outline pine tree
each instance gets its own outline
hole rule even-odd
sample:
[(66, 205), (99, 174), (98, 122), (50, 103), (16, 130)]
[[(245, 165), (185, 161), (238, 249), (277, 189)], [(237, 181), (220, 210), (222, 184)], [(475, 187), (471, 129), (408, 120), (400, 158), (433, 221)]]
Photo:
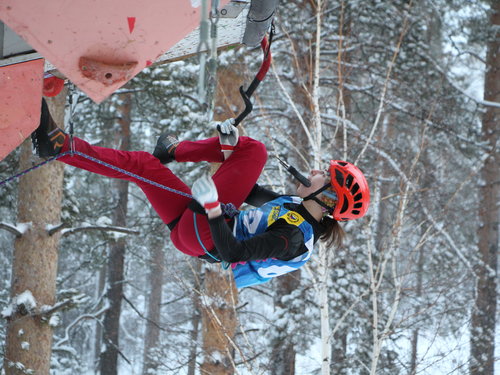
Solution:
[[(46, 228), (51, 225), (57, 225), (60, 219), (62, 191), (63, 165), (53, 163), (24, 176), (20, 181), (19, 190), (18, 223), (23, 223), (27, 228), (15, 241), (12, 268), (11, 302), (12, 310), (8, 316), (4, 370), (6, 374), (22, 374), (28, 371), (48, 375), (50, 366), (53, 326), (55, 322), (50, 314), (46, 314), (56, 302), (56, 282), (59, 236), (51, 236)], [(65, 96), (64, 92), (49, 102), (55, 122), (62, 123)], [(22, 144), (20, 167), (25, 170), (36, 158), (32, 155), (30, 139)]]
[(479, 216), (480, 222), (478, 231), (480, 263), (476, 267), (477, 282), (475, 288), (475, 298), (471, 326), (471, 350), (470, 373), (490, 375), (494, 374), (495, 358), (495, 339), (497, 300), (497, 278), (500, 208), (498, 203), (500, 199), (500, 188), (498, 182), (500, 174), (500, 152), (498, 148), (500, 115), (500, 54), (500, 3), (491, 0), (490, 19), (490, 31), (487, 38), (486, 69), (484, 89), (484, 101), (491, 103), (486, 105), (485, 112), (482, 119), (482, 136), (484, 143), (488, 145), (487, 158), (481, 169), (482, 184), (479, 188)]

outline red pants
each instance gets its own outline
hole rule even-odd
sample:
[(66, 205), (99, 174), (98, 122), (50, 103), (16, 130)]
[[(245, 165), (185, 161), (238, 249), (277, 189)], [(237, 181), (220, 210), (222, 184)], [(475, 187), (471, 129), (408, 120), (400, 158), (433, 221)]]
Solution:
[[(68, 155), (57, 159), (67, 164), (108, 177), (126, 180), (136, 183), (142, 190), (164, 223), (168, 224), (180, 217), (179, 221), (172, 231), (170, 237), (176, 248), (192, 257), (206, 254), (197, 240), (193, 220), (193, 212), (187, 208), (191, 199), (152, 185), (77, 155), (73, 156)], [(267, 151), (263, 144), (249, 137), (240, 137), (239, 142), (231, 156), (224, 162), (212, 177), (217, 187), (219, 199), (222, 203), (233, 203), (237, 208), (242, 204), (257, 181), (265, 164), (267, 157)], [(94, 146), (78, 138), (74, 138), (75, 150), (142, 177), (176, 190), (191, 194), (191, 189), (168, 168), (160, 163), (152, 154), (141, 151), (124, 151)], [(182, 141), (175, 150), (175, 157), (177, 162), (222, 162), (224, 158), (220, 149), (219, 139), (215, 137), (200, 141)], [(206, 216), (197, 214), (196, 218), (199, 236), (207, 250), (214, 248)], [(69, 151), (69, 138), (68, 136), (61, 152)]]

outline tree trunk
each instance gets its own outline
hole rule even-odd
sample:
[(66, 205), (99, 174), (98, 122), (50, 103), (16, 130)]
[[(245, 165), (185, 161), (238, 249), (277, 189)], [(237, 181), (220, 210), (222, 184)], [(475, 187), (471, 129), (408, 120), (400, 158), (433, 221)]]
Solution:
[(206, 266), (205, 279), (205, 293), (202, 297), (203, 308), (202, 310), (203, 344), (204, 360), (200, 368), (200, 374), (221, 375), (229, 375), (234, 373), (233, 358), (233, 348), (230, 341), (234, 338), (236, 327), (236, 322), (235, 305), (237, 301), (237, 290), (230, 274), (224, 273), (220, 270), (220, 264)]
[[(203, 306), (201, 311), (202, 317), (202, 326), (204, 359), (200, 369), (201, 374), (222, 375), (229, 375), (234, 372), (233, 359), (233, 351), (230, 341), (234, 339), (237, 322), (237, 317), (235, 313), (235, 306), (238, 300), (238, 293), (230, 273), (223, 273), (219, 264), (206, 265), (204, 284), (205, 295), (201, 296)], [(217, 77), (216, 108), (221, 108), (221, 113), (214, 113), (214, 120), (223, 121), (230, 117), (235, 117), (239, 114), (233, 111), (235, 103), (241, 103), (238, 86), (235, 82), (242, 82), (243, 78), (238, 69), (234, 66), (230, 69), (219, 69)], [(213, 165), (212, 172), (216, 171), (217, 165)]]
[[(341, 375), (347, 374), (348, 366), (346, 362), (347, 352), (347, 331), (345, 328), (344, 330), (337, 332), (333, 336), (332, 345), (331, 364), (330, 368), (332, 374)], [(347, 300), (344, 305), (347, 306)]]
[[(198, 339), (200, 327), (201, 319), (201, 306), (200, 295), (197, 293), (193, 293), (193, 305), (194, 307), (192, 315), (192, 329), (190, 337), (191, 337), (191, 345), (189, 357), (188, 370), (187, 375), (195, 375), (196, 371), (197, 358), (198, 346)], [(197, 275), (201, 274), (202, 264), (200, 260), (195, 260), (195, 264), (193, 267)], [(201, 285), (196, 281), (196, 290), (201, 290)]]
[[(24, 374), (29, 370), (41, 375), (49, 374), (53, 328), (37, 314), (41, 307), (53, 305), (56, 300), (56, 280), (58, 257), (59, 235), (49, 236), (46, 229), (47, 225), (56, 224), (60, 222), (64, 164), (53, 162), (24, 175), (20, 180), (19, 187), (18, 223), (29, 223), (30, 227), (21, 237), (15, 240), (12, 271), (11, 298), (30, 292), (36, 304), (32, 309), (27, 305), (20, 304), (8, 320), (4, 364), (6, 374)], [(47, 102), (56, 123), (64, 124), (65, 89), (62, 94)], [(22, 144), (19, 169), (25, 169), (41, 161), (32, 155), (30, 138)]]
[[(96, 366), (96, 371), (98, 366), (101, 352), (102, 342), (102, 336), (103, 332), (101, 320), (96, 320), (95, 326), (94, 349), (94, 360), (93, 362)], [(106, 269), (105, 265), (102, 265), (99, 270), (97, 277), (96, 296), (97, 301), (103, 294), (106, 282)]]
[[(289, 337), (290, 333), (290, 329), (287, 324), (285, 327), (277, 326), (275, 336), (271, 343), (272, 350), (271, 359), (271, 369), (270, 373), (273, 375), (295, 375), (295, 362), (296, 354), (295, 345), (293, 337)], [(290, 312), (290, 304), (282, 302), (290, 297), (288, 296), (295, 291), (300, 286), (300, 270), (283, 275), (274, 280), (277, 285), (275, 303), (275, 308), (282, 313), (278, 315), (278, 321), (287, 321), (287, 317), (293, 318), (293, 313)]]
[[(100, 359), (100, 371), (102, 375), (113, 375), (118, 374), (119, 336), (121, 308), (121, 302), (123, 297), (124, 263), (126, 242), (125, 238), (120, 238), (111, 244), (107, 265), (107, 299), (109, 307), (105, 314), (103, 324), (103, 338), (105, 349), (101, 354)], [(126, 227), (126, 223), (128, 196), (128, 181), (120, 180), (116, 180), (116, 191), (118, 195), (118, 202), (113, 214), (113, 226)], [(131, 100), (130, 94), (124, 94), (120, 97), (123, 102), (119, 109), (121, 116), (119, 123), (121, 127), (121, 134), (119, 142), (121, 150), (128, 150), (130, 141), (130, 122)]]
[[(416, 278), (416, 295), (417, 299), (421, 299), (423, 292), (423, 282), (424, 266), (425, 260), (424, 247), (422, 246), (419, 250)], [(410, 375), (417, 375), (418, 357), (418, 347), (419, 335), (420, 331), (418, 327), (412, 331), (411, 347), (410, 370)], [(419, 304), (415, 309), (415, 316), (420, 316), (422, 307)]]
[[(480, 188), (479, 202), (479, 216), (481, 223), (478, 231), (480, 264), (476, 268), (477, 281), (474, 308), (472, 314), (471, 332), (470, 375), (494, 375), (495, 332), (497, 293), (497, 264), (499, 236), (500, 198), (500, 186), (499, 182), (500, 170), (500, 153), (498, 149), (498, 136), (500, 120), (500, 107), (487, 106), (482, 123), (483, 140), (492, 150), (481, 171), (483, 184)], [(500, 103), (500, 41), (498, 29), (500, 28), (500, 2), (491, 0), (491, 13), (490, 24), (492, 31), (496, 27), (496, 34), (491, 35), (487, 47), (484, 100)]]
[(148, 301), (146, 331), (145, 333), (144, 346), (143, 374), (155, 373), (158, 366), (157, 354), (156, 356), (154, 350), (159, 345), (160, 331), (161, 306), (162, 300), (163, 272), (164, 268), (164, 241), (157, 241), (152, 245), (151, 254), (149, 281), (150, 292)]

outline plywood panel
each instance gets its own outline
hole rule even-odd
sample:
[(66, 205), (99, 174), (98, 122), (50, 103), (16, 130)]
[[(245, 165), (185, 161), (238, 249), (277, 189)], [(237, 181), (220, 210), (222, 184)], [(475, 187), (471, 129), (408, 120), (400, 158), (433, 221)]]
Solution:
[(31, 61), (0, 68), (0, 160), (2, 160), (28, 137), (38, 125), (40, 117), (44, 63), (43, 59)]

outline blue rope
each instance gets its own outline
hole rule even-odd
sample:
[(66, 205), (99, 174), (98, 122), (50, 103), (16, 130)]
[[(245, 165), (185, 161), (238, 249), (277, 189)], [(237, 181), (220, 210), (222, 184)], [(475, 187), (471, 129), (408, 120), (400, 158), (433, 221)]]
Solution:
[[(118, 172), (123, 173), (138, 180), (163, 189), (191, 199), (193, 199), (193, 195), (171, 188), (163, 185), (156, 182), (143, 177), (137, 175), (133, 173), (98, 159), (82, 153), (78, 151), (73, 151), (74, 154), (78, 155), (94, 162), (105, 166)], [(66, 153), (71, 153), (71, 151), (67, 151)]]
[(221, 260), (220, 260), (209, 252), (206, 248), (201, 240), (198, 229), (197, 222), (196, 214), (197, 213), (193, 212), (193, 219), (195, 231), (196, 236), (199, 243), (203, 249), (205, 253), (211, 257), (213, 259), (218, 262), (221, 262)]
[(64, 156), (69, 155), (78, 155), (94, 162), (105, 166), (109, 168), (137, 179), (138, 180), (177, 194), (192, 199), (193, 195), (168, 187), (160, 184), (156, 182), (130, 172), (93, 157), (80, 152), (75, 150), (71, 150), (63, 153), (59, 154), (36, 165), (0, 182), (0, 186), (4, 184), (22, 176), (52, 161)]
[(11, 181), (21, 177), (26, 174), (56, 159), (69, 153), (70, 152), (65, 152), (67, 153), (61, 154), (46, 160), (34, 166), (19, 173), (4, 180), (0, 182), (0, 186), (1, 186)]
[[(108, 163), (75, 150), (70, 150), (48, 159), (38, 164), (19, 173), (0, 182), (0, 186), (1, 186), (30, 172), (57, 159), (67, 155), (77, 155), (114, 170), (127, 175), (141, 181), (168, 191), (191, 199), (195, 198), (191, 194), (180, 191), (158, 183)], [(221, 203), (222, 212), (229, 217), (235, 217), (240, 211), (231, 203), (225, 204)]]
[[(217, 262), (220, 262), (223, 269), (225, 270), (229, 268), (230, 264), (229, 262), (223, 261), (222, 261), (209, 252), (204, 245), (199, 234), (197, 223), (196, 214), (197, 213), (193, 212), (193, 219), (195, 231), (196, 236), (199, 243), (203, 249), (205, 253)], [(231, 204), (227, 204), (233, 206), (233, 207), (235, 206)]]

